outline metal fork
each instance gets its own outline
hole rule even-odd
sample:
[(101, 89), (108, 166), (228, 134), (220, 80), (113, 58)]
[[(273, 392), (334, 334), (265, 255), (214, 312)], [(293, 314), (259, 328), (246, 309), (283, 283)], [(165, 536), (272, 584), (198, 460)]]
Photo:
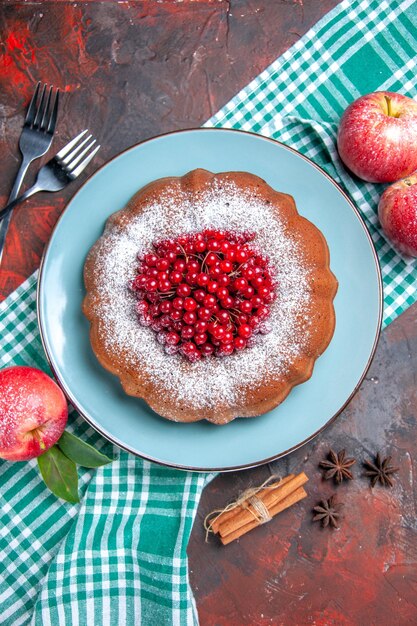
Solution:
[[(52, 142), (57, 120), (59, 97), (59, 89), (57, 89), (53, 99), (53, 88), (51, 85), (47, 95), (47, 84), (43, 85), (40, 97), (41, 83), (38, 83), (28, 108), (19, 142), (19, 147), (23, 158), (11, 192), (9, 198), (9, 203), (17, 197), (23, 180), (27, 170), (32, 161), (44, 155), (48, 150)], [(11, 215), (0, 226), (0, 262), (1, 260), (7, 231)], [(52, 105), (52, 98), (54, 101)]]
[(40, 191), (45, 191), (54, 192), (62, 189), (81, 174), (99, 150), (100, 144), (91, 150), (96, 143), (91, 134), (86, 137), (85, 136), (88, 131), (84, 130), (64, 147), (61, 151), (40, 169), (35, 184), (23, 194), (8, 204), (5, 208), (0, 211), (0, 220), (4, 219), (16, 205), (22, 202), (34, 194)]

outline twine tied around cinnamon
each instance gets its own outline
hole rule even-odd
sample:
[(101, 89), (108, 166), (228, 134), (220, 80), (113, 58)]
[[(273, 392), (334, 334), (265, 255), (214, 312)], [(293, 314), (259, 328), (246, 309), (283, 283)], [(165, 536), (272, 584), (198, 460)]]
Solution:
[(223, 509), (210, 512), (204, 520), (204, 527), (206, 531), (206, 542), (209, 533), (218, 534), (222, 544), (226, 545), (260, 525), (267, 523), (276, 515), (303, 499), (307, 494), (303, 486), (309, 479), (302, 471), (299, 475), (290, 474), (283, 478), (273, 475), (257, 487), (247, 489), (234, 501), (229, 504)]
[[(221, 515), (238, 507), (248, 510), (259, 524), (263, 524), (269, 522), (272, 518), (267, 507), (261, 499), (256, 495), (263, 489), (274, 489), (280, 484), (282, 479), (279, 475), (273, 474), (258, 487), (252, 487), (244, 490), (236, 500), (230, 503), (224, 509), (214, 510), (207, 514), (204, 520), (204, 527), (206, 531), (205, 541), (208, 542), (208, 537), (209, 533), (213, 533), (212, 525)], [(277, 479), (279, 480), (271, 485), (268, 484)], [(214, 515), (213, 519), (209, 519)]]

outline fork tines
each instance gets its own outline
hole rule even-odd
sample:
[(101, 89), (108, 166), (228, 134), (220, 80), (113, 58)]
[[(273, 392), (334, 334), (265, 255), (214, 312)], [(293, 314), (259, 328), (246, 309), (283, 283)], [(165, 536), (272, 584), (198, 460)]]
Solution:
[(49, 87), (48, 95), (46, 97), (47, 85), (43, 85), (40, 97), (39, 96), (41, 83), (38, 82), (27, 112), (24, 124), (30, 127), (44, 132), (49, 134), (53, 134), (56, 126), (59, 98), (59, 89), (56, 89), (53, 106), (52, 104), (53, 86)]
[(58, 152), (55, 158), (58, 162), (69, 175), (76, 177), (82, 172), (93, 158), (100, 148), (100, 145), (96, 146), (92, 151), (93, 146), (96, 144), (96, 140), (92, 139), (92, 135), (90, 134), (83, 139), (83, 138), (89, 130), (85, 129)]

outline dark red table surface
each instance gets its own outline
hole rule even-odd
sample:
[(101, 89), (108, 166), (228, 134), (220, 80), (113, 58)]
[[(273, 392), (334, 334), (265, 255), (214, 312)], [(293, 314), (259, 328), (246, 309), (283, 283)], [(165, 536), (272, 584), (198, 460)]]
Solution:
[[(219, 476), (205, 489), (189, 546), (190, 574), (202, 625), (376, 625), (417, 624), (417, 551), (415, 474), (417, 445), (416, 405), (417, 338), (416, 307), (410, 309), (383, 332), (375, 359), (359, 392), (341, 416), (316, 440), (283, 460), (257, 469)], [(11, 2), (0, 4), (0, 202), (5, 203), (19, 164), (18, 141), (25, 108), (37, 79), (52, 83), (64, 90), (55, 144), (57, 148), (87, 125), (103, 145), (96, 167), (130, 145), (163, 132), (200, 125), (270, 63), (303, 35), (320, 17), (337, 4), (336, 0), (185, 0), (181, 2)], [(222, 507), (244, 488), (261, 483), (271, 473), (285, 474), (303, 470), (309, 475), (308, 498), (260, 528), (225, 548), (212, 538), (205, 544), (202, 520), (208, 511)], [(0, 298), (4, 298), (39, 265), (40, 256), (57, 218), (80, 183), (76, 182), (59, 194), (39, 195), (14, 212), (0, 271)], [(322, 480), (317, 464), (331, 446), (357, 458), (354, 481), (337, 487)], [(391, 455), (400, 468), (393, 489), (372, 488), (362, 475), (361, 461), (379, 450)], [(340, 531), (322, 529), (311, 521), (311, 508), (321, 499), (335, 492), (345, 505)], [(38, 164), (31, 167), (28, 183), (32, 180)]]

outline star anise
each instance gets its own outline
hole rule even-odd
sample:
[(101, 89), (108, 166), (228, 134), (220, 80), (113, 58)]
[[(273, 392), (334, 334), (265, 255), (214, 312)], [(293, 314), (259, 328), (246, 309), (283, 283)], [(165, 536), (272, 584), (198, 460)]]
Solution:
[(349, 468), (357, 461), (352, 458), (346, 458), (346, 452), (344, 448), (338, 454), (331, 449), (328, 454), (328, 459), (320, 462), (319, 466), (327, 470), (323, 476), (326, 481), (334, 477), (335, 483), (340, 484), (345, 479), (353, 480), (353, 476)]
[(332, 495), (329, 499), (321, 501), (318, 505), (313, 508), (315, 514), (313, 517), (313, 522), (317, 521), (321, 522), (322, 527), (326, 527), (330, 526), (335, 529), (338, 529), (339, 527), (337, 522), (340, 516), (339, 512), (343, 505), (344, 504), (336, 502), (336, 496)]
[(391, 455), (382, 460), (380, 453), (378, 452), (375, 458), (375, 462), (365, 461), (363, 464), (366, 469), (365, 475), (371, 477), (371, 486), (374, 487), (378, 481), (384, 486), (391, 487), (394, 485), (390, 475), (398, 471), (400, 469), (389, 464), (391, 461)]

